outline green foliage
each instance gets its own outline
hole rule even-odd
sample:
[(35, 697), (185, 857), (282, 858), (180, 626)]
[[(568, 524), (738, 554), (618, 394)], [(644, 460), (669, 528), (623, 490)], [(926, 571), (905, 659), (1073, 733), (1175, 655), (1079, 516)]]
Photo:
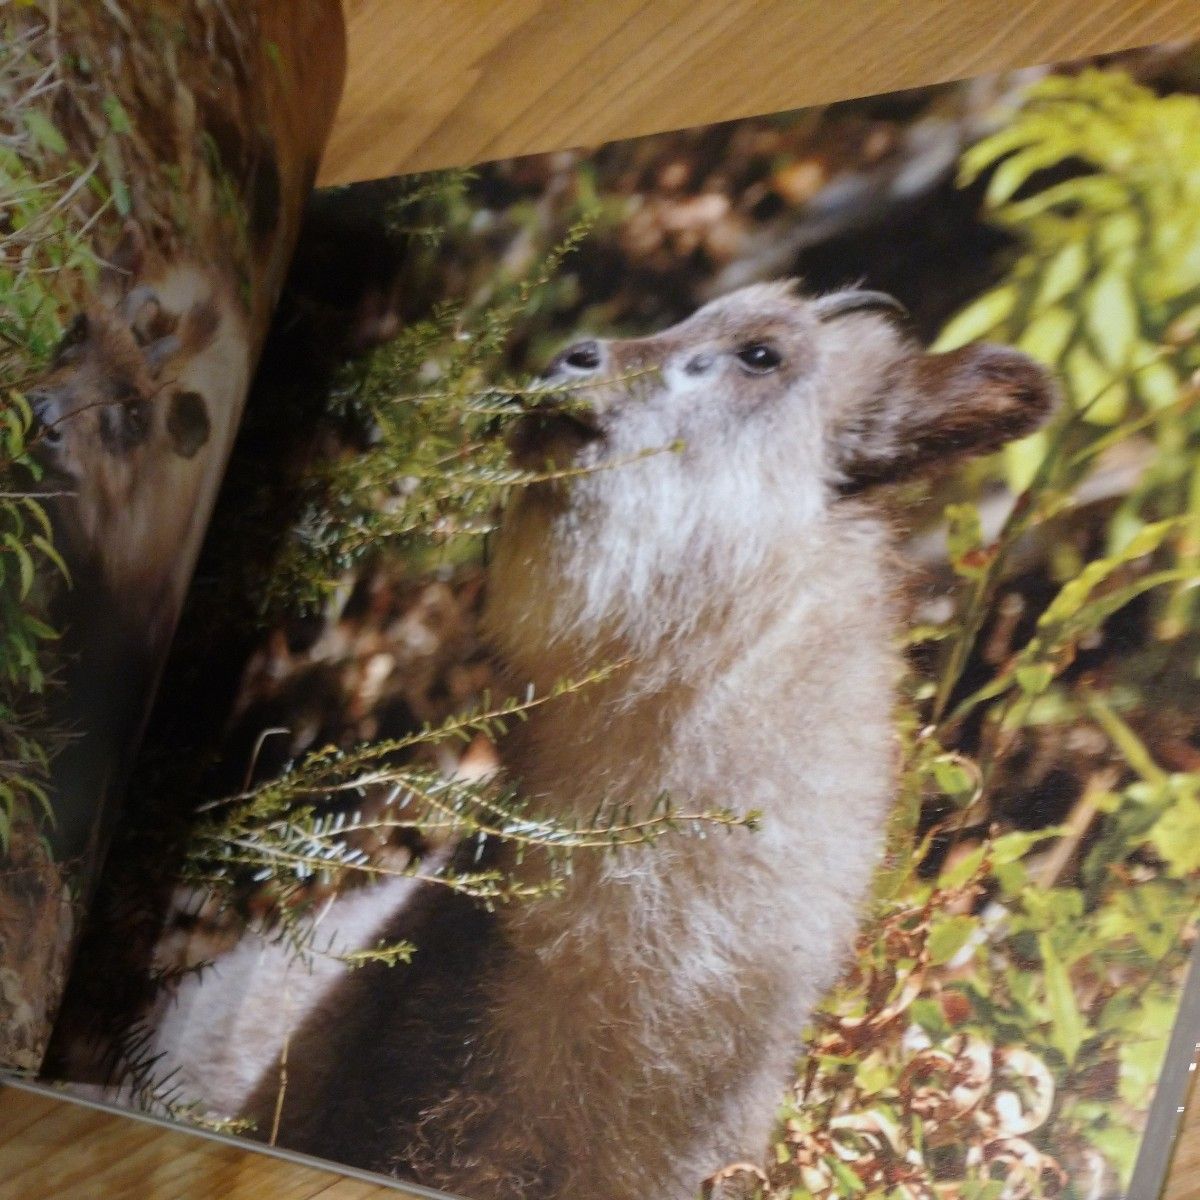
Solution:
[[(416, 561), (431, 547), (440, 555), (477, 553), (478, 540), (491, 529), (500, 504), (513, 489), (549, 476), (513, 468), (502, 435), (506, 427), (552, 391), (527, 381), (498, 378), (496, 365), (516, 317), (547, 287), (564, 259), (586, 234), (591, 221), (583, 216), (526, 276), (500, 282), (489, 303), (470, 314), (454, 304), (438, 304), (426, 318), (409, 323), (396, 337), (363, 360), (349, 365), (334, 388), (347, 413), (371, 430), (368, 448), (318, 467), (308, 481), (302, 515), (282, 556), (272, 565), (263, 605), (313, 606), (326, 597), (346, 574), (370, 556), (393, 551)], [(459, 204), (466, 175), (454, 174), (416, 185), (394, 199), (390, 218), (397, 231), (435, 245), (452, 209)], [(466, 539), (457, 552), (448, 545)]]
[[(1132, 407), (1171, 404), (1183, 371), (1200, 364), (1194, 337), (1200, 291), (1200, 101), (1185, 95), (1161, 97), (1116, 72), (1090, 70), (1077, 77), (1051, 76), (1034, 86), (1013, 122), (964, 153), (960, 178), (965, 185), (990, 170), (986, 193), (990, 218), (1017, 235), (1028, 248), (1006, 282), (969, 306), (943, 331), (946, 344), (992, 334), (1005, 336), (1045, 361), (1059, 365), (1073, 401), (1080, 406), (1105, 391), (1104, 409), (1089, 416), (1099, 423), (1113, 423)], [(1042, 171), (1069, 169), (1069, 177), (1038, 187)], [(1124, 378), (1165, 357), (1174, 361), (1139, 378)]]
[(79, 215), (70, 205), (74, 187), (59, 173), (67, 145), (52, 120), (53, 83), (40, 90), (34, 85), (45, 76), (44, 41), (13, 18), (12, 12), (0, 18), (0, 267), (0, 631), (0, 852), (7, 852), (15, 820), (53, 818), (44, 784), (56, 737), (47, 727), (43, 699), (52, 679), (55, 632), (45, 621), (46, 579), (68, 574), (54, 544), (45, 505), (47, 493), (33, 455), (34, 421), (26, 390), (47, 362), (61, 333), (60, 316), (64, 306), (59, 273), (95, 280), (98, 268)]
[(28, 455), (29, 408), (20, 391), (7, 392), (0, 414), (0, 539), (0, 627), (4, 632), (0, 647), (0, 852), (7, 852), (14, 821), (19, 811), (53, 818), (44, 785), (49, 763), (49, 741), (42, 723), (41, 698), (47, 686), (43, 646), (58, 636), (44, 620), (34, 591), (40, 561), (62, 567), (52, 544), (50, 523), (35, 491), (37, 472)]
[[(1007, 279), (970, 305), (944, 329), (939, 344), (946, 349), (983, 336), (1016, 344), (1057, 370), (1070, 405), (1087, 427), (1074, 436), (1075, 458), (1065, 453), (1059, 469), (1068, 485), (1091, 468), (1091, 459), (1132, 434), (1149, 428), (1155, 435), (1155, 466), (1131, 493), (1111, 532), (1115, 541), (1127, 540), (1145, 510), (1190, 511), (1181, 500), (1191, 487), (1196, 463), (1191, 440), (1197, 430), (1192, 377), (1200, 365), (1200, 102), (1187, 94), (1160, 97), (1117, 72), (1090, 70), (1077, 77), (1050, 76), (1033, 87), (1019, 113), (1006, 127), (969, 149), (962, 158), (961, 181), (967, 185), (990, 171), (986, 192), (989, 216), (1027, 247)], [(1050, 441), (1045, 433), (1008, 450), (1006, 457), (1008, 480), (1017, 490), (1028, 484)]]
[[(1017, 496), (998, 534), (986, 537), (977, 504), (958, 500), (944, 507), (950, 562), (960, 582), (953, 615), (910, 634), (928, 666), (911, 679), (902, 796), (889, 868), (881, 875), (879, 915), (842, 990), (826, 1004), (780, 1133), (771, 1192), (774, 1197), (1083, 1197), (1091, 1179), (1114, 1196), (1128, 1183), (1147, 1106), (1162, 1065), (1200, 893), (1200, 774), (1161, 764), (1166, 728), (1193, 730), (1200, 693), (1193, 668), (1200, 640), (1190, 591), (1200, 580), (1197, 558), (1197, 420), (1193, 406), (1200, 345), (1200, 101), (1190, 96), (1159, 97), (1117, 72), (1088, 71), (1036, 83), (1010, 123), (963, 154), (961, 182), (986, 178), (986, 215), (1016, 236), (1019, 249), (1006, 278), (949, 322), (938, 343), (945, 349), (985, 336), (1020, 346), (1057, 369), (1067, 400), (1058, 422), (970, 476), (977, 495), (1002, 479)], [(1016, 828), (999, 806), (1005, 794), (1030, 787), (1021, 763), (1051, 749), (1079, 779), (1060, 825)], [(1028, 621), (1004, 624), (1000, 613), (1021, 603), (1016, 563), (1054, 585)]]
[[(302, 955), (311, 952), (313, 927), (305, 921), (304, 891), (314, 882), (326, 885), (351, 877), (370, 879), (390, 875), (436, 883), (474, 897), (489, 905), (527, 899), (555, 890), (577, 852), (652, 845), (667, 833), (711, 827), (755, 826), (757, 813), (736, 814), (732, 809), (682, 812), (666, 797), (636, 807), (623, 797), (600, 797), (589, 820), (581, 822), (541, 813), (516, 789), (494, 778), (464, 779), (408, 760), (412, 752), (482, 735), (495, 739), (534, 709), (595, 684), (625, 664), (573, 681), (564, 681), (544, 694), (480, 707), (402, 738), (372, 743), (345, 753), (332, 748), (315, 751), (278, 778), (243, 794), (206, 805), (188, 850), (184, 882), (233, 903), (249, 869), (252, 883), (272, 899), (278, 930)], [(400, 868), (380, 863), (361, 847), (363, 837), (405, 831), (456, 840), (475, 839), (482, 849), (486, 838), (516, 847), (518, 863), (529, 850), (542, 852), (552, 868), (548, 884), (530, 884), (486, 864), (475, 870), (426, 866), (419, 858)], [(339, 958), (352, 963), (406, 960), (408, 947), (385, 947)], [(373, 800), (369, 816), (356, 806)]]

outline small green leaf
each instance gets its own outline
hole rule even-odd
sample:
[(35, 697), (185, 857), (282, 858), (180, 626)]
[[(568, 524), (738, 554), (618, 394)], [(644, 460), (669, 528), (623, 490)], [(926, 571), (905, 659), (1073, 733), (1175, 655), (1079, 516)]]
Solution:
[(1073, 326), (1074, 320), (1066, 308), (1052, 308), (1076, 290), (1085, 279), (1091, 266), (1084, 243), (1080, 240), (1070, 240), (1057, 251), (1042, 271), (1035, 307), (1039, 310), (1049, 310), (1041, 316), (1059, 313), (1069, 317)]
[(132, 125), (126, 111), (117, 97), (109, 93), (102, 102), (102, 107), (108, 119), (111, 129), (118, 134), (128, 134), (132, 132)]
[(1093, 424), (1111, 425), (1122, 419), (1128, 403), (1128, 385), (1108, 367), (1104, 365), (1088, 347), (1079, 342), (1068, 352), (1063, 363), (1063, 371), (1076, 407), (1083, 412), (1084, 419)]
[(52, 121), (42, 112), (35, 109), (29, 109), (22, 114), (23, 123), (34, 141), (47, 150), (56, 154), (65, 155), (68, 151), (67, 143)]
[(30, 543), (39, 550), (46, 558), (50, 560), (65, 580), (70, 582), (71, 578), (70, 572), (65, 561), (55, 546), (43, 534), (34, 534), (30, 539)]
[(1156, 409), (1164, 409), (1174, 405), (1180, 396), (1181, 382), (1178, 374), (1170, 363), (1159, 360), (1139, 369), (1134, 377), (1134, 385), (1139, 395), (1149, 408)]
[(28, 595), (32, 587), (34, 578), (34, 565), (32, 557), (18, 538), (11, 531), (3, 535), (3, 543), (15, 558), (18, 565), (20, 581), (20, 599), (24, 600)]
[(1005, 478), (1011, 491), (1018, 495), (1030, 487), (1047, 458), (1051, 443), (1049, 434), (1045, 429), (1010, 443), (1004, 448), (1003, 455)]
[(860, 1178), (850, 1168), (834, 1155), (825, 1155), (821, 1160), (827, 1165), (839, 1186), (839, 1196), (857, 1196), (866, 1190), (866, 1186)]
[(1042, 934), (1037, 938), (1044, 969), (1045, 987), (1051, 1022), (1050, 1043), (1062, 1054), (1068, 1065), (1073, 1064), (1087, 1035), (1087, 1025), (1079, 1009), (1068, 970), (1056, 951), (1049, 934)]
[(978, 918), (966, 915), (956, 915), (935, 920), (927, 942), (931, 965), (937, 966), (943, 965), (955, 957), (968, 943), (973, 935), (979, 927)]
[(1017, 340), (1018, 347), (1040, 361), (1051, 366), (1057, 365), (1064, 355), (1078, 327), (1078, 319), (1074, 313), (1064, 308), (1055, 307), (1047, 310), (1031, 321)]
[(1176, 877), (1187, 878), (1200, 869), (1200, 803), (1193, 789), (1176, 788), (1172, 788), (1174, 800), (1151, 830), (1150, 842)]
[(976, 788), (976, 779), (954, 756), (946, 755), (933, 760), (932, 768), (935, 782), (943, 794), (952, 797), (972, 796)]
[(998, 165), (989, 182), (986, 194), (986, 203), (992, 207), (998, 207), (1008, 201), (1038, 172), (1060, 164), (1063, 158), (1062, 147), (1052, 142), (1031, 145), (1013, 154)]
[(1102, 362), (1112, 370), (1120, 370), (1129, 364), (1140, 333), (1140, 318), (1129, 277), (1114, 269), (1104, 273), (1088, 291), (1085, 310), (1087, 325), (1093, 343)]
[(984, 294), (947, 323), (933, 345), (935, 351), (942, 352), (959, 348), (997, 331), (1016, 307), (1017, 291), (1014, 285), (1004, 285)]

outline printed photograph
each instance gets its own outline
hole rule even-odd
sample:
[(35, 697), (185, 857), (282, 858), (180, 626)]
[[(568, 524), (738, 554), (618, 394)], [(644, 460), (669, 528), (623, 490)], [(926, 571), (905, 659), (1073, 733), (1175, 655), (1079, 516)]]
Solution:
[(1128, 1194), (1189, 970), (1200, 878), (1200, 50), (1175, 45), (471, 168), (329, 189), (313, 196), (50, 1052), (46, 1075), (87, 1095), (474, 1200), (1049, 1200), (1115, 1200)]
[[(334, 99), (332, 85), (310, 69), (301, 39), (330, 0), (288, 5), (289, 35), (270, 2), (236, 16), (203, 0), (118, 0), (99, 6), (33, 1), (0, 9), (0, 1068), (33, 1074), (42, 1061), (80, 924), (236, 432), (253, 368), (286, 269)], [(302, 78), (308, 86), (308, 114), (291, 113)]]

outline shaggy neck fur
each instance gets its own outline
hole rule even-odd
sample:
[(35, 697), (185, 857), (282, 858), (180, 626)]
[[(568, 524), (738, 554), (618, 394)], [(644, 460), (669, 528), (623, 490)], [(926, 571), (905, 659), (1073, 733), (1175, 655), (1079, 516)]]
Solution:
[[(541, 687), (630, 655), (639, 665), (619, 686), (636, 693), (659, 690), (654, 660), (661, 655), (672, 675), (710, 675), (736, 653), (737, 645), (778, 619), (781, 596), (803, 602), (815, 574), (828, 568), (816, 560), (828, 542), (821, 519), (824, 486), (818, 463), (779, 463), (778, 479), (763, 458), (761, 442), (727, 445), (719, 465), (703, 449), (658, 449), (669, 444), (665, 435), (647, 438), (650, 457), (596, 472), (572, 484), (570, 502), (551, 488), (531, 489), (510, 512), (496, 550), (484, 627), (514, 676)], [(798, 550), (806, 543), (813, 549), (806, 562)], [(694, 479), (704, 479), (704, 494), (697, 495)]]
[[(509, 739), (506, 762), (524, 791), (542, 810), (586, 819), (603, 795), (643, 810), (664, 791), (679, 810), (760, 809), (762, 828), (679, 833), (651, 847), (577, 856), (562, 894), (501, 913), (507, 959), (491, 1010), (491, 1025), (475, 1104), (458, 1095), (431, 1116), (427, 1127), (456, 1145), (449, 1170), (431, 1169), (426, 1180), (488, 1197), (583, 1195), (605, 1200), (692, 1197), (701, 1179), (732, 1160), (760, 1157), (810, 1009), (840, 969), (880, 847), (892, 780), (893, 617), (882, 524), (859, 508), (849, 507), (794, 527), (781, 554), (762, 527), (798, 514), (761, 512), (742, 544), (681, 546), (675, 572), (658, 573), (635, 555), (597, 564), (595, 535), (568, 524), (548, 560), (567, 569), (554, 588), (521, 557), (525, 532), (547, 553), (545, 511), (520, 511), (497, 560), (487, 623), (519, 668), (547, 683), (569, 664), (578, 668), (580, 642), (633, 660), (612, 678), (541, 710)], [(518, 1101), (524, 1110), (556, 1114), (531, 1132), (492, 1116)], [(593, 550), (587, 588), (572, 588), (570, 564)], [(516, 869), (536, 877), (546, 868), (533, 857)], [(719, 558), (720, 595), (709, 591)], [(585, 1166), (572, 1146), (590, 1146)], [(682, 625), (665, 617), (685, 610)]]

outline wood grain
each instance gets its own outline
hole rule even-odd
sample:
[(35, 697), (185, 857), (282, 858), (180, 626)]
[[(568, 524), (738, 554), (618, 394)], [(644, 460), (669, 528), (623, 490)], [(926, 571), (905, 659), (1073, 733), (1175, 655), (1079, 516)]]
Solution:
[(1200, 1194), (1200, 1094), (1194, 1087), (1172, 1162), (1167, 1185), (1162, 1200), (1195, 1200)]
[[(322, 182), (340, 182), (582, 144), (789, 108), (1200, 34), (1200, 6), (1193, 0), (838, 0), (604, 0), (347, 0), (351, 65), (343, 104), (322, 169)], [(0, 1089), (0, 1200), (358, 1200), (396, 1196), (396, 1191), (23, 1091)], [(1164, 1200), (1195, 1200), (1200, 1194), (1200, 1103), (1193, 1099)]]
[[(376, 1200), (413, 1195), (407, 1191), (342, 1177), (335, 1173), (241, 1149), (231, 1145), (14, 1088), (0, 1088), (0, 1200), (252, 1200)], [(1200, 1106), (1194, 1096), (1163, 1200), (1195, 1200), (1200, 1194)]]
[(1200, 34), (1200, 6), (1193, 0), (826, 0), (437, 0), (347, 0), (350, 69), (342, 109), (323, 165), (322, 182), (334, 183), (579, 145), (813, 104)]
[(377, 1200), (410, 1194), (260, 1153), (251, 1153), (226, 1143), (194, 1136), (15, 1088), (0, 1089), (0, 1200), (239, 1200)]

